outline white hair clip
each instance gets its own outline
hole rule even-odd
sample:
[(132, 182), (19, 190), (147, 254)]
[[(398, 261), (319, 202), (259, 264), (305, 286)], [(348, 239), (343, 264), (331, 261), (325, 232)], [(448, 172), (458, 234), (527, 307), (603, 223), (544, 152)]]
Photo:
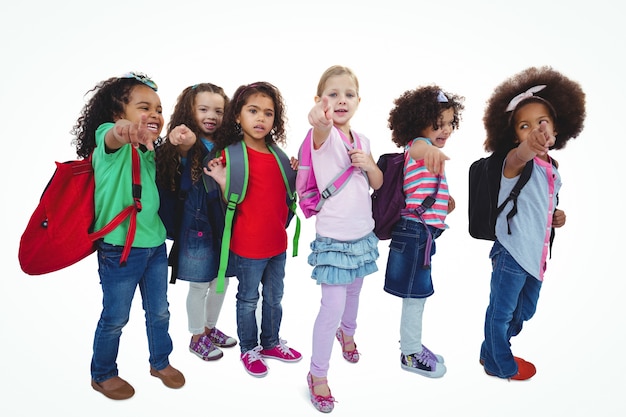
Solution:
[(437, 97), (437, 101), (441, 103), (445, 103), (448, 102), (448, 99), (444, 93), (440, 90)]
[(533, 96), (534, 96), (534, 93), (538, 92), (546, 88), (546, 85), (538, 85), (528, 89), (524, 92), (519, 94), (512, 99), (509, 103), (505, 111), (506, 112), (513, 111), (518, 106), (520, 102)]

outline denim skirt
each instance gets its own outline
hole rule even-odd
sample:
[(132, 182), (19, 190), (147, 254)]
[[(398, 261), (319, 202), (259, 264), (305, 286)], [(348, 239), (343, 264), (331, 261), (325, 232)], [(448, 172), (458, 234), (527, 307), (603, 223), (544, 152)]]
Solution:
[(430, 231), (433, 240), (430, 250), (429, 256), (435, 255), (436, 247), (434, 240), (444, 231), (430, 226), (426, 226), (420, 222), (411, 219), (403, 218), (393, 227), (385, 278), (384, 291), (402, 298), (423, 298), (428, 297), (434, 293), (430, 267), (424, 267), (424, 261), (427, 247), (428, 231)]
[(317, 235), (315, 240), (310, 245), (312, 252), (308, 258), (309, 265), (313, 266), (312, 277), (318, 284), (347, 285), (353, 282), (356, 278), (368, 275), (378, 271), (376, 261), (379, 257), (378, 246), (378, 237), (372, 232), (362, 238), (351, 241), (342, 241)]

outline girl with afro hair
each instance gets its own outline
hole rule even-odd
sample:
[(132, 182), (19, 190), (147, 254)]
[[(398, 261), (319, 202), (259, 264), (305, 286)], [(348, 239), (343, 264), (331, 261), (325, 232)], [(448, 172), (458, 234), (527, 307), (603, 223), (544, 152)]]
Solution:
[[(403, 187), (406, 205), (400, 220), (393, 226), (384, 287), (385, 291), (402, 299), (402, 310), (400, 324), (400, 361), (402, 369), (432, 378), (441, 377), (446, 373), (443, 357), (435, 354), (422, 344), (422, 318), (426, 298), (434, 293), (431, 274), (430, 259), (435, 252), (434, 240), (448, 227), (445, 222), (447, 214), (454, 209), (454, 200), (450, 197), (444, 169), (445, 161), (449, 159), (441, 150), (454, 130), (458, 129), (464, 98), (441, 90), (438, 86), (432, 85), (405, 92), (395, 101), (388, 120), (393, 142), (405, 149), (404, 176)], [(423, 201), (433, 198), (435, 203), (424, 211)]]
[[(512, 355), (510, 339), (520, 333), (524, 322), (534, 315), (544, 275), (553, 229), (565, 225), (565, 213), (556, 208), (561, 181), (556, 161), (548, 154), (550, 150), (564, 148), (568, 141), (578, 136), (582, 129), (585, 116), (585, 95), (579, 84), (549, 67), (529, 68), (509, 78), (497, 87), (488, 101), (483, 121), (488, 135), (484, 145), (487, 151), (505, 154), (500, 184), (499, 203), (508, 195), (526, 164), (532, 160), (533, 168), (530, 179), (518, 196), (516, 215), (507, 222), (506, 216), (499, 216), (496, 221), (496, 239), (489, 255), (492, 262), (491, 292), (484, 325), (485, 338), (480, 350), (480, 361), (488, 375), (515, 380), (527, 380), (537, 372), (534, 364)], [(510, 201), (503, 210), (507, 213), (513, 207)]]

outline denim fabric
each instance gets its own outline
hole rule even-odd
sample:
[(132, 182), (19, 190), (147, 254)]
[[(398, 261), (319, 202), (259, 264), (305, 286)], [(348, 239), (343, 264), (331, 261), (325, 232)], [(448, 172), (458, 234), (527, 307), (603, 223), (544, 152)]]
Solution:
[(404, 298), (421, 298), (428, 297), (434, 293), (431, 272), (431, 268), (424, 268), (425, 248), (428, 236), (425, 226), (430, 228), (433, 240), (430, 253), (431, 257), (437, 251), (434, 239), (441, 235), (444, 230), (424, 225), (420, 222), (405, 218), (401, 218), (393, 228), (386, 271), (384, 289), (388, 293)]
[(259, 298), (259, 285), (262, 285), (261, 325), (260, 344), (264, 349), (270, 349), (279, 344), (279, 333), (282, 316), (282, 304), (286, 259), (286, 251), (271, 258), (252, 259), (239, 256), (231, 251), (230, 258), (232, 259), (238, 281), (238, 291), (236, 297), (236, 307), (237, 329), (241, 352), (244, 353), (259, 346), (259, 338), (256, 313)]
[(487, 371), (502, 378), (508, 378), (517, 374), (517, 367), (510, 346), (510, 339), (520, 333), (524, 322), (532, 318), (535, 312), (542, 283), (524, 270), (497, 240), (493, 245), (490, 255), (492, 262), (491, 292), (485, 320), (485, 338), (481, 347), (480, 357), (484, 362), (484, 366)]
[(352, 283), (357, 278), (361, 278), (379, 271), (375, 261), (379, 258), (378, 245), (379, 240), (374, 233), (370, 232), (365, 237), (350, 241), (342, 241), (316, 234), (316, 240), (309, 245), (312, 251), (308, 258), (309, 265), (314, 266), (311, 277), (316, 280), (318, 284), (345, 285)]
[(168, 357), (172, 351), (172, 343), (168, 330), (170, 317), (167, 298), (167, 265), (166, 244), (153, 248), (132, 248), (126, 266), (119, 266), (122, 246), (111, 245), (100, 241), (98, 245), (98, 257), (100, 281), (103, 293), (103, 309), (95, 333), (91, 369), (92, 379), (98, 383), (118, 375), (118, 371), (116, 362), (122, 330), (128, 321), (133, 297), (138, 285), (142, 299), (142, 305), (145, 313), (150, 365), (159, 371), (169, 365)]

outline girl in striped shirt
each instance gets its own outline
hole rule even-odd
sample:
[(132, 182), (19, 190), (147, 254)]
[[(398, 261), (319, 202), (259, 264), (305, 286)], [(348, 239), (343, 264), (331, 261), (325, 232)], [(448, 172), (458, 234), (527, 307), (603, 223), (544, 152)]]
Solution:
[(421, 341), (423, 311), (426, 298), (434, 293), (429, 259), (435, 252), (434, 240), (448, 227), (445, 222), (446, 217), (454, 208), (454, 200), (450, 197), (444, 169), (445, 161), (449, 159), (441, 150), (454, 130), (458, 127), (465, 98), (442, 91), (436, 84), (404, 92), (396, 101), (388, 120), (393, 142), (398, 146), (405, 148), (404, 181), (403, 187), (406, 198), (406, 207), (392, 233), (384, 286), (385, 291), (402, 299), (400, 334), (401, 368), (428, 377), (442, 377), (446, 371), (443, 358), (431, 352)]

